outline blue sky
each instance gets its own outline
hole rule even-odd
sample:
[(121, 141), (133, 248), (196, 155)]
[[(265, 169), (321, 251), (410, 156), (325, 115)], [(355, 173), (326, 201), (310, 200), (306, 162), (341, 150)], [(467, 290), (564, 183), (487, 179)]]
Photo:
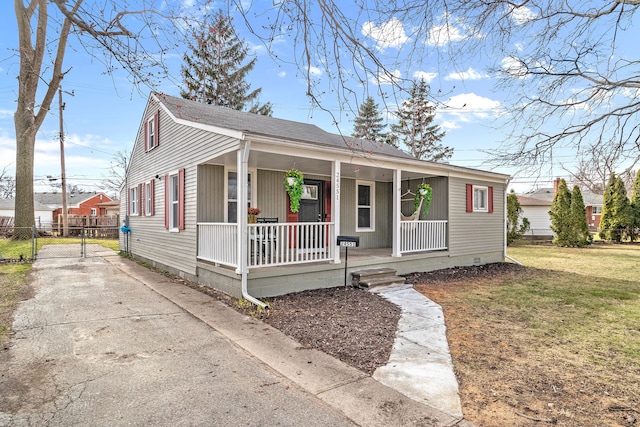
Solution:
[[(90, 190), (98, 190), (100, 182), (107, 176), (116, 151), (131, 150), (150, 88), (144, 88), (140, 91), (132, 86), (125, 74), (106, 75), (102, 64), (82, 51), (74, 48), (67, 51), (64, 69), (71, 68), (62, 83), (65, 108), (64, 113), (66, 172), (69, 183), (76, 184)], [(415, 63), (403, 72), (395, 71), (403, 77), (422, 77), (429, 83), (434, 93), (440, 91), (442, 102), (453, 108), (438, 111), (436, 121), (447, 133), (442, 143), (455, 148), (451, 164), (515, 174), (513, 169), (492, 167), (482, 163), (488, 158), (481, 150), (496, 147), (506, 136), (495, 125), (509, 117), (502, 115), (506, 95), (494, 89), (494, 79), (486, 70), (487, 62), (459, 63), (455, 70), (435, 60), (429, 63)], [(262, 87), (261, 102), (271, 101), (275, 117), (311, 123), (331, 132), (337, 131), (330, 114), (313, 107), (306, 95), (306, 83), (293, 64), (276, 64), (266, 53), (264, 46), (259, 45), (242, 27), (238, 26), (240, 36), (252, 47), (252, 51), (258, 58), (257, 65), (248, 78), (253, 87)], [(16, 105), (19, 62), (14, 50), (17, 45), (17, 32), (12, 2), (3, 1), (0, 7), (0, 168), (7, 167), (11, 175), (15, 162), (15, 138), (13, 115)], [(36, 144), (35, 175), (37, 190), (45, 190), (48, 176), (58, 177), (60, 173), (58, 97), (38, 134)], [(395, 54), (409, 39), (400, 21), (362, 24), (361, 34), (382, 54)], [(338, 120), (341, 132), (351, 134), (353, 114), (340, 109), (338, 100), (326, 95), (322, 102)], [(533, 185), (532, 178), (516, 176), (516, 191), (525, 191)], [(183, 51), (176, 51), (169, 54), (172, 67), (179, 71)], [(281, 56), (291, 55), (292, 47), (282, 40), (275, 47)], [(179, 96), (179, 87), (168, 83), (157, 89), (172, 95)], [(547, 178), (550, 182), (555, 175), (567, 175), (557, 166), (550, 166)], [(311, 73), (322, 82), (327, 78), (326, 72), (312, 66)], [(438, 27), (429, 32), (435, 38), (429, 43), (438, 46)]]

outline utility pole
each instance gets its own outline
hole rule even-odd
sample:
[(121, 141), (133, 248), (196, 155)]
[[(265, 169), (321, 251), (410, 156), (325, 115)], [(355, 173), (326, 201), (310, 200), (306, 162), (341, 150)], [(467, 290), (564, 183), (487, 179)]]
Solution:
[[(63, 112), (65, 105), (62, 100), (62, 87), (60, 84), (59, 89), (59, 110), (60, 132), (60, 146), (61, 168), (62, 201), (62, 217), (63, 215), (62, 233), (63, 237), (68, 237), (68, 229), (67, 194), (64, 148), (64, 131)], [(64, 92), (74, 97), (74, 92)]]

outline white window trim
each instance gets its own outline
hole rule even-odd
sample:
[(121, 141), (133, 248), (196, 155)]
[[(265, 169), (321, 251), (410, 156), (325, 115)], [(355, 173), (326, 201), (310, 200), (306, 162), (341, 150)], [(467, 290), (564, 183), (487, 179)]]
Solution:
[[(229, 202), (228, 193), (228, 182), (229, 172), (237, 172), (237, 168), (231, 167), (226, 166), (224, 172), (224, 222), (229, 222), (228, 213), (228, 206)], [(251, 193), (249, 196), (250, 207), (257, 207), (257, 168), (249, 168), (248, 172), (251, 176), (251, 180), (252, 184)], [(238, 210), (238, 214), (240, 213)], [(237, 204), (237, 198), (236, 201)]]
[(132, 216), (138, 216), (139, 214), (139, 209), (138, 202), (139, 204), (138, 186), (134, 186), (129, 189), (129, 215)]
[[(355, 197), (355, 223), (357, 232), (375, 232), (375, 181), (370, 181), (356, 180)], [(370, 206), (368, 206), (370, 209), (370, 227), (366, 227), (366, 228), (358, 226), (358, 211), (360, 207), (358, 203), (358, 186), (370, 186)]]
[(151, 190), (151, 184), (152, 183), (148, 182), (144, 184), (145, 192), (145, 201), (144, 199), (145, 207), (145, 216), (151, 216), (151, 203), (152, 199)]
[[(179, 185), (179, 171), (174, 171), (176, 172), (168, 174), (168, 178), (169, 182), (168, 186), (169, 190), (168, 203), (170, 204), (169, 209), (169, 225), (168, 232), (179, 232), (179, 218), (180, 213), (179, 198), (179, 187), (178, 189), (175, 195), (173, 194), (174, 190), (174, 186), (172, 185), (172, 181), (174, 177), (178, 182), (178, 187)], [(178, 205), (178, 211), (177, 213), (178, 217), (175, 217), (173, 207), (174, 203)], [(175, 203), (174, 201), (172, 196), (175, 196)]]
[[(147, 151), (151, 151), (152, 150), (158, 146), (157, 142), (157, 138), (155, 134), (155, 116), (152, 116), (147, 122), (146, 127), (147, 125)], [(152, 138), (153, 140), (153, 144), (151, 144)]]
[(91, 216), (97, 216), (97, 208), (91, 208)]
[[(482, 212), (487, 213), (489, 210), (489, 191), (488, 186), (472, 185), (473, 208), (473, 212)], [(484, 199), (484, 208), (478, 208), (476, 201), (476, 191), (483, 191)]]

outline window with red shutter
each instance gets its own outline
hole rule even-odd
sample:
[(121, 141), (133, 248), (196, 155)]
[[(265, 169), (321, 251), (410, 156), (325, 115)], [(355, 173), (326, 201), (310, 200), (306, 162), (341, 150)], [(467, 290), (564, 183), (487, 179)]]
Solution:
[(466, 212), (478, 212), (493, 213), (493, 186), (485, 186), (469, 184), (466, 184)]

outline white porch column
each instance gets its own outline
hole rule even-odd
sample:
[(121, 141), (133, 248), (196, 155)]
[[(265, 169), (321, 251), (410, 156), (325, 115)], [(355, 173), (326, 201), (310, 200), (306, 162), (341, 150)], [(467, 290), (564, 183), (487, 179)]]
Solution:
[[(331, 218), (334, 225), (335, 234), (333, 237), (332, 245), (336, 245), (336, 237), (341, 234), (340, 227), (340, 216), (341, 208), (340, 199), (341, 171), (341, 162), (336, 160), (332, 162), (332, 183), (331, 187), (333, 190), (333, 200), (331, 206)], [(334, 263), (340, 263), (340, 251), (338, 247), (334, 252)]]
[(237, 231), (237, 252), (238, 267), (237, 272), (241, 274), (246, 273), (247, 269), (247, 207), (248, 193), (247, 172), (244, 160), (245, 156), (248, 156), (248, 147), (245, 146), (237, 151), (237, 183), (237, 222), (238, 226)]
[(401, 240), (400, 229), (401, 191), (401, 182), (402, 172), (399, 168), (394, 171), (393, 184), (393, 215), (392, 238), (392, 257), (401, 257), (400, 248), (400, 244)]

